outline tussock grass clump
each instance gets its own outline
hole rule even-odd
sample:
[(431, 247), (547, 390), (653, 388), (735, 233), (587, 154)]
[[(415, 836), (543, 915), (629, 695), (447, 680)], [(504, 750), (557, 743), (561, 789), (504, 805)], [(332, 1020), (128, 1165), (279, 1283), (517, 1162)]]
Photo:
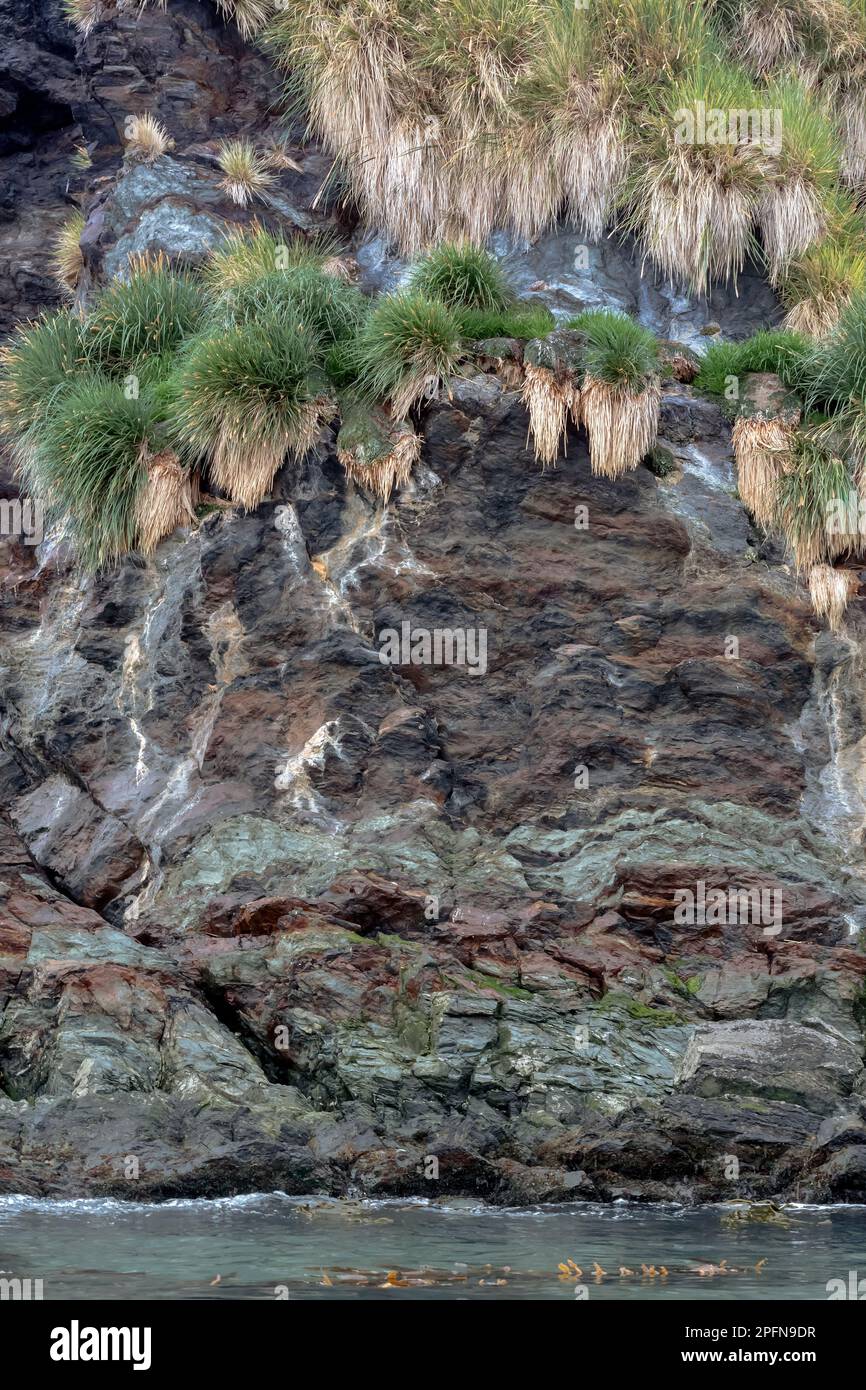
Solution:
[(65, 309), (24, 325), (0, 350), (0, 431), (12, 445), (18, 458), (26, 449), (34, 428), (39, 426), (61, 396), (81, 373), (85, 365), (85, 349), (82, 320), (75, 312)]
[(367, 302), (361, 292), (341, 280), (308, 266), (282, 271), (275, 271), (230, 290), (223, 299), (227, 313), (235, 323), (253, 325), (278, 319), (324, 351), (337, 342), (345, 342), (357, 333), (367, 310)]
[[(474, 242), (483, 243), (511, 203), (512, 223), (521, 234), (534, 234), (539, 220), (534, 214), (530, 229), (520, 225), (520, 207), (533, 199), (549, 205), (543, 190), (547, 160), (539, 159), (531, 126), (513, 120), (515, 95), (520, 78), (528, 72), (542, 42), (541, 25), (545, 7), (541, 0), (432, 0), (428, 22), (418, 26), (419, 62), (441, 111), (437, 129), (446, 155), (438, 198), (444, 208), (438, 222), (445, 236), (463, 235)], [(550, 213), (543, 211), (539, 219), (543, 222)], [(527, 179), (527, 160), (532, 170)]]
[(636, 83), (635, 100), (642, 101), (649, 90), (664, 82), (676, 83), (701, 64), (710, 48), (710, 38), (702, 7), (687, 0), (617, 0), (600, 5), (597, 20), (605, 53), (609, 61)]
[(401, 0), (351, 0), (338, 4), (323, 0), (299, 0), (277, 12), (265, 41), (288, 77), (296, 99), (308, 109), (311, 129), (326, 142), (342, 164), (351, 192), (369, 221), (383, 227), (405, 249), (414, 249), (433, 238), (442, 210), (428, 206), (433, 192), (424, 158), (425, 128), (435, 144), (436, 126), (425, 121), (432, 113), (424, 99), (423, 82), (415, 71), (420, 6)]
[(807, 404), (810, 409), (845, 409), (853, 401), (863, 403), (866, 399), (866, 289), (854, 297), (844, 308), (834, 331), (812, 358), (810, 386), (807, 395)]
[(716, 110), (727, 113), (757, 109), (761, 102), (740, 70), (717, 61), (709, 61), (673, 85), (664, 103), (648, 114), (635, 158), (636, 172), (630, 182), (628, 223), (637, 235), (645, 255), (651, 258), (672, 283), (684, 284), (699, 293), (712, 280), (736, 280), (752, 243), (752, 229), (767, 168), (767, 155), (757, 139), (743, 138), (743, 131), (712, 132), (726, 138), (702, 139), (700, 112)]
[(784, 67), (803, 66), (821, 50), (837, 49), (850, 31), (845, 0), (711, 0), (710, 10), (735, 54), (758, 75), (770, 75)]
[(858, 475), (866, 477), (866, 290), (859, 293), (843, 310), (836, 328), (825, 342), (807, 360), (803, 374), (806, 409), (828, 413), (831, 417), (818, 431), (820, 438), (841, 439)]
[(866, 188), (866, 3), (862, 0), (837, 0), (831, 8), (833, 15), (844, 15), (844, 23), (837, 26), (838, 32), (834, 43), (825, 47), (818, 56), (819, 64), (820, 89), (829, 109), (837, 119), (843, 143), (842, 175), (845, 182), (862, 195)]
[(740, 399), (742, 379), (749, 373), (773, 372), (788, 386), (798, 384), (800, 363), (809, 346), (805, 336), (789, 330), (772, 329), (760, 331), (748, 339), (737, 342), (714, 342), (700, 359), (698, 374), (694, 381), (695, 387), (725, 400), (734, 408)]
[(64, 223), (56, 239), (52, 254), (52, 269), (54, 278), (64, 295), (72, 299), (83, 269), (83, 258), (80, 242), (86, 220), (81, 212), (74, 212)]
[(309, 342), (277, 315), (271, 318), (237, 325), (215, 334), (204, 334), (187, 348), (179, 373), (176, 414), (179, 439), (192, 461), (207, 460), (212, 481), (242, 506), (252, 510), (264, 499), (289, 448), (301, 453), (310, 441), (313, 392), (308, 381), (314, 357)]
[(81, 379), (64, 394), (62, 405), (46, 415), (29, 470), (38, 484), (39, 495), (49, 501), (54, 513), (69, 520), (79, 561), (85, 569), (97, 569), (115, 562), (136, 546), (139, 525), (138, 496), (147, 483), (146, 453), (151, 441), (163, 434), (163, 423), (151, 393), (142, 393), (138, 399), (129, 399), (119, 383), (96, 373)]
[(786, 326), (819, 340), (831, 333), (846, 305), (866, 288), (866, 230), (852, 219), (853, 224), (833, 231), (804, 255), (791, 263), (782, 292), (787, 311), (785, 319)]
[(308, 237), (294, 234), (286, 239), (255, 221), (250, 227), (233, 229), (210, 254), (203, 270), (203, 279), (209, 290), (216, 294), (275, 272), (306, 268), (324, 270), (327, 262), (338, 258), (339, 243), (327, 234)]
[(220, 143), (217, 161), (223, 175), (219, 186), (233, 202), (244, 208), (256, 198), (265, 199), (268, 189), (274, 184), (274, 176), (270, 169), (266, 156), (260, 153), (250, 141), (242, 138)]
[[(528, 70), (518, 84), (515, 106), (527, 133), (523, 136), (523, 165), (514, 164), (521, 175), (506, 197), (510, 223), (524, 236), (534, 237), (554, 219), (562, 203), (568, 220), (591, 238), (599, 239), (611, 217), (628, 169), (629, 155), (623, 95), (606, 61), (595, 18), (589, 10), (561, 0), (544, 7), (538, 44)], [(514, 158), (507, 142), (503, 142), (503, 155)]]
[(736, 462), (739, 494), (745, 505), (760, 525), (769, 528), (775, 522), (778, 509), (778, 485), (781, 474), (790, 464), (796, 423), (783, 418), (739, 415), (733, 429), (733, 444)]
[(463, 355), (459, 321), (446, 305), (417, 292), (405, 291), (381, 298), (367, 318), (356, 340), (357, 377), (360, 390), (370, 399), (390, 401), (393, 418), (404, 420), (411, 408), (422, 400), (434, 398), (446, 380), (456, 372)]
[(590, 310), (582, 313), (569, 321), (569, 327), (585, 335), (586, 341), (584, 360), (587, 374), (612, 386), (621, 386), (633, 391), (640, 391), (658, 370), (658, 345), (652, 333), (627, 315), (611, 310)]
[(272, 23), (267, 39), (310, 113), (312, 128), (335, 153), (366, 221), (383, 229), (402, 251), (412, 254), (444, 237), (482, 244), (494, 226), (502, 224), (531, 239), (551, 225), (563, 204), (577, 224), (602, 231), (624, 164), (623, 120), (612, 86), (602, 81), (594, 55), (597, 44), (591, 19), (567, 0), (437, 0), (424, 7), (412, 0), (352, 0), (338, 7), (323, 0), (302, 0)]
[(407, 424), (396, 424), (379, 408), (370, 409), (356, 403), (345, 407), (337, 441), (337, 456), (351, 481), (387, 502), (394, 490), (408, 482), (413, 467), (420, 456), (421, 439)]
[(812, 100), (802, 82), (790, 79), (769, 88), (763, 97), (767, 107), (781, 114), (781, 146), (768, 169), (757, 212), (771, 283), (779, 285), (786, 274), (791, 261), (804, 255), (810, 246), (824, 235), (833, 216), (842, 155), (840, 140), (829, 119)]
[(103, 0), (62, 0), (62, 7), (67, 20), (86, 36), (90, 33), (103, 17), (104, 7)]
[(517, 300), (511, 307), (501, 311), (470, 309), (457, 309), (456, 314), (463, 338), (476, 341), (497, 337), (510, 338), (526, 341), (543, 337), (554, 329), (555, 321), (551, 312), (544, 305), (524, 304)]
[(576, 425), (580, 420), (583, 337), (570, 329), (551, 332), (547, 337), (529, 342), (524, 350), (523, 363), (524, 373), (522, 400), (529, 414), (529, 433), (533, 440), (536, 459), (541, 462), (543, 469), (555, 463), (561, 449), (565, 448), (569, 415)]
[(849, 547), (846, 538), (833, 529), (832, 522), (844, 500), (850, 496), (853, 483), (845, 461), (833, 447), (831, 441), (812, 430), (803, 430), (796, 436), (791, 457), (791, 467), (779, 477), (777, 523), (784, 534), (792, 551), (797, 568), (802, 571), (844, 552)]
[(585, 373), (580, 400), (580, 412), (589, 437), (591, 466), (594, 473), (615, 478), (636, 467), (654, 446), (657, 435), (660, 398), (658, 345), (650, 332), (629, 317), (608, 311), (591, 311), (578, 316), (569, 325), (586, 335), (583, 357)]
[(185, 339), (196, 332), (204, 319), (208, 308), (205, 293), (200, 283), (190, 275), (174, 270), (162, 254), (154, 258), (141, 257), (131, 261), (127, 281), (115, 280), (102, 292), (87, 322), (89, 350), (94, 359), (106, 364), (134, 366), (139, 358), (159, 358), (174, 351)]
[(495, 258), (486, 251), (469, 243), (446, 242), (435, 248), (414, 267), (410, 280), (411, 289), (431, 299), (436, 299), (456, 310), (468, 309), (494, 314), (504, 312), (513, 301), (514, 295), (506, 275)]
[(127, 158), (145, 163), (152, 163), (174, 148), (175, 143), (159, 120), (150, 113), (143, 113), (129, 117), (125, 126), (125, 154)]
[[(835, 193), (842, 178), (861, 188), (866, 178), (866, 11), (864, 0), (624, 0), (582, 6), (564, 0), (405, 0), (300, 0), (275, 14), (266, 41), (287, 73), (297, 102), (309, 110), (311, 127), (333, 153), (348, 197), (404, 253), (415, 254), (444, 238), (482, 245), (497, 226), (532, 241), (563, 217), (596, 240), (616, 216), (636, 234), (644, 254), (673, 282), (701, 291), (713, 280), (736, 279), (761, 232), (771, 280), (784, 290), (793, 327), (826, 329), (833, 296), (809, 291), (808, 280), (833, 278), (827, 258), (808, 259), (833, 233)], [(683, 132), (683, 114), (693, 114), (692, 133)], [(721, 114), (730, 129), (720, 135), (715, 117)], [(806, 293), (786, 287), (789, 272)], [(768, 131), (762, 118), (781, 115)]]
[(809, 571), (808, 582), (810, 596), (814, 612), (819, 618), (827, 620), (832, 631), (838, 631), (849, 602), (858, 587), (855, 575), (848, 570), (835, 568), (826, 564), (814, 564)]

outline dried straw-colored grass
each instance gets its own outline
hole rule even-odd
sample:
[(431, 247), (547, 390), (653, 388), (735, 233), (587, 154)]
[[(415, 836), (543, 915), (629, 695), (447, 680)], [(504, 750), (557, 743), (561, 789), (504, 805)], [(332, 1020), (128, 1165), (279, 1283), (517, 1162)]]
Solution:
[(106, 9), (103, 0), (63, 0), (63, 9), (68, 21), (87, 37), (102, 19)]
[(330, 397), (320, 396), (300, 404), (296, 418), (291, 425), (277, 426), (267, 404), (249, 408), (244, 418), (227, 417), (214, 444), (208, 474), (212, 483), (247, 510), (255, 510), (270, 492), (275, 477), (287, 453), (301, 459), (317, 442), (323, 418), (331, 418), (336, 408)]
[(756, 161), (746, 150), (735, 158), (695, 158), (692, 147), (684, 147), (672, 153), (663, 167), (651, 168), (643, 179), (644, 190), (637, 213), (639, 233), (644, 250), (672, 283), (686, 284), (696, 291), (704, 290), (709, 279), (736, 280), (746, 259), (757, 202)]
[(269, 167), (276, 170), (288, 170), (298, 173), (302, 172), (302, 166), (288, 153), (285, 140), (275, 140), (270, 142), (263, 151), (263, 157)]
[(529, 413), (529, 433), (533, 441), (535, 456), (544, 469), (555, 464), (561, 448), (564, 452), (569, 412), (576, 417), (579, 411), (580, 388), (568, 377), (557, 373), (547, 367), (525, 363), (521, 400)]
[(169, 151), (174, 148), (175, 143), (159, 120), (150, 113), (143, 113), (129, 117), (125, 129), (126, 140), (125, 153), (128, 158), (145, 163), (152, 163)]
[(515, 122), (497, 144), (491, 170), (484, 181), (501, 190), (502, 219), (521, 238), (532, 244), (552, 224), (563, 201), (562, 184), (553, 154), (548, 130), (543, 125), (532, 122)]
[(395, 488), (405, 486), (411, 475), (412, 469), (421, 455), (421, 438), (412, 430), (405, 426), (394, 431), (394, 442), (390, 451), (372, 460), (367, 460), (356, 450), (337, 449), (337, 456), (351, 481), (387, 502)]
[(436, 400), (442, 388), (442, 379), (438, 372), (426, 372), (419, 370), (407, 374), (393, 389), (389, 399), (391, 414), (396, 421), (404, 421), (412, 409), (423, 402)]
[(405, 253), (413, 254), (437, 240), (447, 219), (448, 178), (442, 145), (441, 127), (437, 118), (429, 113), (425, 115), (412, 114), (394, 119), (378, 154), (368, 160), (366, 204), (373, 216), (385, 226), (396, 245)]
[(85, 223), (84, 215), (76, 211), (62, 226), (55, 242), (52, 255), (52, 269), (55, 281), (66, 297), (73, 298), (83, 269), (83, 258), (80, 242)]
[(360, 272), (359, 264), (354, 257), (342, 255), (330, 255), (322, 262), (321, 269), (322, 274), (331, 276), (345, 283), (350, 284), (356, 281)]
[(841, 314), (854, 295), (866, 289), (866, 252), (862, 224), (854, 210), (843, 206), (841, 224), (831, 230), (823, 240), (811, 247), (805, 255), (791, 263), (782, 293), (787, 309), (785, 327), (818, 339), (826, 338), (837, 325)]
[(778, 483), (780, 475), (790, 461), (792, 445), (796, 434), (795, 424), (779, 417), (771, 418), (741, 416), (736, 419), (733, 429), (733, 443), (737, 469), (738, 489), (743, 502), (759, 524), (766, 528), (773, 526), (777, 515)]
[(800, 52), (800, 37), (791, 6), (772, 0), (767, 4), (753, 1), (742, 6), (737, 33), (737, 45), (742, 57), (751, 68), (761, 75), (769, 74), (785, 63), (795, 61)]
[(279, 14), (271, 30), (271, 41), (281, 65), (304, 82), (311, 129), (323, 138), (340, 161), (365, 218), (393, 234), (392, 221), (402, 218), (404, 210), (387, 196), (396, 187), (389, 169), (396, 152), (391, 143), (400, 144), (399, 126), (418, 106), (411, 96), (416, 87), (407, 54), (414, 37), (401, 0), (348, 0), (343, 4), (328, 7), (319, 0), (299, 0)]
[(782, 180), (767, 182), (758, 204), (757, 219), (762, 234), (764, 251), (767, 259), (769, 277), (772, 284), (779, 285), (784, 279), (792, 260), (802, 256), (814, 242), (818, 241), (826, 229), (826, 209), (819, 190), (812, 184), (804, 179), (789, 175)]
[(275, 177), (269, 170), (267, 157), (256, 150), (252, 143), (244, 139), (221, 142), (218, 154), (218, 164), (224, 176), (218, 185), (236, 205), (245, 207), (256, 198), (264, 198)]
[(797, 302), (785, 315), (783, 322), (785, 328), (819, 340), (826, 338), (837, 325), (844, 302), (837, 297), (814, 294)]
[(169, 535), (179, 526), (195, 520), (195, 515), (189, 473), (181, 465), (175, 453), (167, 449), (153, 455), (149, 454), (146, 443), (141, 446), (140, 457), (147, 470), (147, 481), (136, 498), (135, 526), (138, 548), (145, 556), (153, 552), (161, 539)]
[(476, 364), (483, 373), (495, 373), (505, 390), (512, 391), (523, 387), (525, 383), (524, 372), (519, 361), (514, 356), (497, 354), (489, 355), (483, 354), (476, 357)]
[(260, 505), (271, 489), (276, 474), (290, 445), (290, 438), (286, 436), (275, 439), (272, 427), (268, 438), (263, 434), (264, 422), (257, 426), (253, 419), (244, 426), (225, 427), (216, 441), (208, 468), (208, 473), (211, 483), (227, 494), (231, 500), (249, 510), (253, 510)]
[(640, 393), (587, 376), (582, 387), (580, 402), (581, 415), (586, 427), (589, 441), (591, 467), (594, 474), (616, 479), (636, 467), (654, 446), (657, 438), (659, 409), (661, 394), (659, 385), (651, 380)]
[(300, 406), (298, 420), (294, 428), (289, 444), (290, 452), (298, 459), (303, 458), (318, 442), (323, 422), (336, 414), (337, 406), (333, 398), (326, 395), (319, 395), (313, 399), (305, 402)]
[(233, 21), (245, 39), (250, 39), (260, 32), (272, 18), (278, 3), (273, 0), (216, 0), (217, 8), (227, 20)]
[(561, 196), (564, 200), (567, 220), (591, 240), (600, 240), (610, 220), (628, 174), (630, 154), (616, 100), (608, 104), (596, 88), (582, 87), (573, 97), (573, 104), (562, 119), (554, 125), (551, 135), (551, 156)]
[(846, 182), (858, 189), (866, 190), (866, 77), (862, 82), (851, 86), (842, 97), (839, 110), (840, 125), (843, 142), (842, 175)]
[(849, 602), (858, 587), (855, 575), (848, 570), (835, 568), (829, 564), (820, 563), (812, 565), (808, 575), (808, 584), (813, 610), (818, 617), (827, 620), (832, 631), (838, 631)]

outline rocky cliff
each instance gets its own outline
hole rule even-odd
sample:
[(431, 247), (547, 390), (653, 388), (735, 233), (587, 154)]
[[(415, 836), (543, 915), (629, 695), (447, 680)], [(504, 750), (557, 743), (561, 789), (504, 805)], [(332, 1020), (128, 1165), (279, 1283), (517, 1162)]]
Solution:
[[(251, 514), (217, 505), (143, 561), (81, 579), (56, 538), (34, 549), (3, 542), (0, 698), (4, 814), (0, 887), (0, 1191), (157, 1197), (264, 1189), (483, 1194), (497, 1200), (797, 1194), (825, 1201), (866, 1198), (865, 956), (858, 946), (864, 907), (862, 744), (866, 705), (858, 603), (838, 636), (821, 630), (783, 554), (754, 531), (736, 494), (728, 427), (717, 408), (671, 380), (663, 388), (661, 466), (614, 482), (591, 474), (583, 436), (570, 435), (565, 460), (542, 474), (527, 447), (525, 413), (508, 379), (476, 372), (425, 412), (422, 463), (387, 507), (347, 481), (328, 430), (305, 462), (284, 467), (271, 499)], [(269, 65), (193, 0), (142, 15), (120, 10), (75, 48), (47, 0), (17, 65), (3, 69), (15, 146), (2, 158), (33, 183), (50, 222), (62, 203), (45, 142), (83, 140), (94, 161), (75, 192), (86, 214), (84, 292), (138, 249), (197, 259), (237, 214), (216, 191), (212, 140), (276, 121)], [(735, 336), (775, 317), (773, 298), (754, 276), (709, 304), (687, 302), (643, 280), (629, 248), (605, 243), (579, 259), (566, 232), (513, 257), (516, 275), (554, 308), (609, 302), (637, 311), (653, 329), (694, 343), (710, 317)], [(486, 661), (470, 666), (382, 662), (382, 633), (483, 633)], [(338, 214), (311, 208), (328, 164), (292, 131), (296, 170), (282, 175), (271, 216), (304, 229)], [(160, 113), (177, 149), (150, 169), (121, 164), (120, 131), (130, 109)], [(47, 282), (17, 275), (4, 309), (10, 320), (48, 300)], [(400, 270), (371, 241), (353, 246), (367, 284), (386, 282)], [(716, 890), (750, 895), (766, 912), (700, 910)], [(57, 107), (49, 129), (33, 123), (51, 82)]]

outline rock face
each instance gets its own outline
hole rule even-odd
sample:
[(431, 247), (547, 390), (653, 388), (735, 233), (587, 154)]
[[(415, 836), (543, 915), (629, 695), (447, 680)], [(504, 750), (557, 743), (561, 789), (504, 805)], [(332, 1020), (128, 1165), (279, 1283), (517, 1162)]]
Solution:
[(19, 0), (0, 0), (0, 286), (0, 334), (6, 335), (17, 322), (58, 299), (50, 268), (49, 247), (75, 202), (70, 196), (70, 159), (82, 132), (75, 111), (80, 91), (79, 76), (74, 60), (74, 32), (63, 18), (60, 0), (39, 0), (28, 7), (27, 22), (23, 22)]
[[(818, 630), (803, 589), (773, 544), (755, 535), (736, 495), (728, 428), (716, 408), (675, 382), (665, 385), (659, 442), (676, 466), (661, 479), (644, 466), (615, 483), (592, 475), (582, 435), (555, 469), (541, 474), (526, 446), (526, 417), (515, 391), (483, 373), (461, 379), (425, 413), (423, 462), (387, 509), (346, 481), (330, 431), (305, 461), (282, 470), (272, 498), (252, 514), (217, 508), (141, 562), (83, 581), (53, 539), (36, 551), (0, 540), (0, 1191), (153, 1197), (253, 1190), (478, 1193), (499, 1201), (792, 1195), (819, 1200), (866, 1199), (864, 872), (864, 685), (861, 605), (852, 603), (844, 636)], [(53, 223), (65, 215), (51, 150), (84, 141), (94, 162), (72, 191), (85, 213), (83, 294), (142, 249), (197, 261), (238, 211), (216, 189), (215, 141), (232, 134), (275, 135), (274, 77), (265, 60), (193, 0), (136, 15), (130, 6), (74, 44), (53, 0), (35, 2), (33, 34), (22, 47), (2, 0), (0, 20), (14, 39), (0, 71), (1, 157)], [(567, 232), (511, 258), (521, 288), (565, 315), (584, 304), (616, 303), (660, 332), (695, 341), (710, 316), (734, 336), (775, 318), (767, 289), (695, 306), (643, 281), (629, 248), (607, 243), (580, 260)], [(313, 203), (328, 163), (290, 130), (291, 158), (268, 215), (291, 230), (335, 220)], [(150, 168), (121, 161), (124, 117), (145, 109), (163, 119), (176, 148)], [(51, 298), (48, 282), (22, 271), (2, 306), (9, 322)], [(360, 234), (354, 241), (365, 284), (391, 283), (402, 269)], [(44, 259), (45, 223), (22, 212), (0, 235), (29, 238)], [(32, 112), (40, 103), (52, 121), (39, 132)]]
[[(541, 474), (526, 447), (526, 419), (516, 395), (482, 374), (460, 382), (427, 416), (424, 457), (412, 483), (386, 510), (347, 483), (329, 435), (306, 462), (283, 470), (273, 499), (251, 514), (220, 511), (162, 545), (152, 561), (82, 582), (56, 551), (9, 562), (2, 675), (6, 798), (0, 1047), (0, 1186), (15, 1191), (160, 1195), (254, 1189), (473, 1192), (504, 1200), (774, 1194), (851, 1198), (866, 1194), (862, 1023), (866, 961), (852, 935), (866, 898), (856, 846), (862, 689), (857, 641), (817, 634), (801, 587), (767, 547), (760, 551), (732, 489), (727, 425), (685, 387), (667, 387), (662, 428), (679, 470), (660, 480), (643, 467), (617, 483), (593, 477), (581, 437), (556, 469)], [(386, 664), (379, 657), (403, 630), (465, 632), (466, 665)]]
[[(129, 253), (160, 249), (198, 261), (226, 222), (250, 220), (216, 191), (215, 154), (219, 140), (252, 134), (259, 143), (279, 139), (301, 168), (276, 183), (269, 214), (287, 224), (308, 228), (314, 220), (307, 211), (330, 167), (317, 147), (300, 143), (300, 132), (280, 119), (277, 80), (268, 60), (219, 19), (213, 6), (203, 0), (172, 0), (167, 10), (154, 6), (140, 10), (136, 0), (105, 7), (107, 17), (84, 38), (65, 18), (61, 0), (29, 0), (23, 17), (21, 0), (0, 0), (0, 303), (0, 335), (60, 299), (51, 269), (51, 247), (64, 221), (78, 208), (87, 213), (88, 225), (82, 243), (85, 260), (84, 293), (98, 278), (118, 272)], [(124, 129), (129, 116), (149, 111), (163, 123), (184, 163), (166, 159), (157, 171), (124, 166)], [(291, 184), (291, 199), (282, 191)]]

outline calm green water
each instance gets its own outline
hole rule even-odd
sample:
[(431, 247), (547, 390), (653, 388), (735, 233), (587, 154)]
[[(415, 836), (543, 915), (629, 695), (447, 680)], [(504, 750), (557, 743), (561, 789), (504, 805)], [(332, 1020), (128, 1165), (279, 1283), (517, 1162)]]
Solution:
[[(106, 1201), (50, 1202), (0, 1196), (0, 1267), (5, 1277), (42, 1278), (45, 1299), (272, 1299), (279, 1297), (314, 1299), (627, 1299), (826, 1300), (828, 1279), (866, 1276), (866, 1207), (787, 1208), (784, 1224), (752, 1221), (730, 1226), (730, 1209), (582, 1204), (505, 1211), (457, 1201), (444, 1205), (402, 1201), (369, 1203), (293, 1198), (277, 1194), (208, 1201), (178, 1201), (156, 1206)], [(571, 1258), (584, 1270), (581, 1279), (558, 1277), (557, 1265)], [(667, 1276), (641, 1275), (641, 1265), (668, 1268)], [(700, 1265), (722, 1265), (735, 1272), (698, 1273)], [(382, 1289), (390, 1270), (398, 1285)], [(620, 1277), (620, 1265), (635, 1272)], [(591, 1273), (596, 1261), (605, 1275)]]

